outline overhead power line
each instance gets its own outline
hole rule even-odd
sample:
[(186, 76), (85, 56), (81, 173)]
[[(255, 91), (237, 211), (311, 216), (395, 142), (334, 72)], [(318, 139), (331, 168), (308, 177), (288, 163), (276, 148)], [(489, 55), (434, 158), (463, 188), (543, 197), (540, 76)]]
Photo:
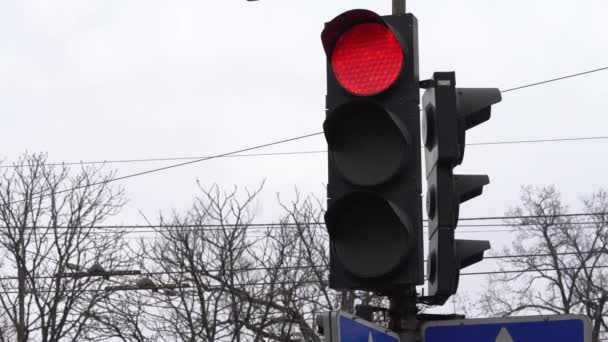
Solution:
[(523, 85), (500, 91), (503, 93), (505, 93), (531, 87), (549, 83), (580, 76), (589, 74), (606, 70), (608, 70), (608, 67), (602, 67), (600, 68), (594, 69), (586, 71), (568, 75), (550, 79), (533, 83)]
[(502, 274), (525, 273), (542, 272), (563, 271), (575, 270), (584, 269), (601, 269), (608, 268), (608, 265), (596, 265), (598, 266), (580, 267), (568, 267), (556, 269), (557, 268), (542, 268), (536, 269), (514, 270), (503, 270), (495, 271), (473, 272), (468, 272), (462, 273), (459, 275), (466, 276), (489, 275), (498, 274)]
[[(568, 267), (560, 268), (553, 268), (549, 267), (540, 269), (508, 270), (461, 273), (460, 276), (472, 276), (487, 275), (502, 274), (523, 273), (544, 272), (563, 271), (585, 269), (603, 269), (608, 268), (608, 265), (597, 265), (593, 266)], [(328, 279), (315, 280), (317, 281), (307, 280), (280, 281), (274, 282), (255, 281), (251, 282), (230, 284), (231, 286), (236, 288), (242, 286), (259, 286), (282, 285), (286, 285), (290, 284), (295, 285), (299, 284), (304, 285), (318, 285), (327, 286), (328, 282)], [(108, 292), (104, 289), (79, 289), (75, 292)], [(46, 293), (52, 293), (56, 292), (55, 290), (43, 289), (39, 289), (29, 292)], [(180, 271), (178, 272), (157, 272), (157, 274), (188, 274), (192, 272)], [(227, 288), (221, 285), (207, 285), (205, 289), (211, 289), (215, 288), (227, 290)], [(0, 294), (18, 294), (20, 291), (0, 291)], [(150, 290), (148, 289), (137, 289), (140, 290)], [(130, 289), (121, 289), (127, 291)], [(193, 272), (195, 273), (202, 273), (200, 272)]]
[[(164, 232), (178, 229), (182, 233), (194, 233), (202, 231), (219, 231), (219, 228), (186, 228), (164, 227), (160, 226), (154, 229), (143, 230), (133, 229), (116, 232), (120, 227), (115, 227), (118, 229), (109, 229), (87, 231), (87, 235), (119, 234), (123, 234), (125, 239), (137, 240), (141, 239), (146, 240), (152, 240), (157, 239), (157, 235), (141, 235), (144, 234), (161, 234)], [(456, 229), (456, 234), (486, 234), (509, 233), (516, 232), (530, 225), (518, 225), (508, 229), (489, 229), (485, 230), (473, 229)], [(266, 227), (254, 227), (247, 230), (247, 236), (253, 238), (264, 238), (269, 236), (263, 231)], [(585, 230), (598, 229), (598, 224), (606, 224), (607, 222), (587, 224), (582, 223), (572, 224), (570, 228), (585, 229)], [(52, 234), (50, 230), (49, 232), (36, 232), (30, 233), (41, 238), (47, 234)], [(311, 228), (316, 229), (323, 230), (322, 235), (327, 236), (326, 228), (320, 226)], [(427, 227), (423, 227), (425, 235), (428, 232)], [(139, 234), (136, 236), (127, 236), (127, 235)], [(551, 229), (556, 229), (559, 227), (551, 227)], [(484, 227), (479, 224), (478, 228)], [(58, 228), (67, 230), (69, 228)], [(291, 225), (289, 228), (294, 229)], [(258, 232), (257, 235), (253, 233)]]
[[(113, 178), (107, 180), (66, 189), (52, 192), (54, 195), (72, 191), (88, 187), (105, 184), (118, 181), (145, 175), (179, 167), (219, 158), (250, 151), (285, 143), (304, 139), (318, 135), (323, 133), (317, 132), (287, 139), (280, 140), (268, 143), (224, 153), (184, 162), (147, 170)], [(39, 193), (34, 196), (30, 199), (38, 199), (49, 195), (47, 194)], [(10, 204), (23, 202), (25, 200), (17, 200), (8, 204)]]
[(576, 141), (599, 140), (603, 140), (608, 139), (608, 136), (595, 136), (591, 137), (581, 137), (565, 138), (543, 139), (521, 140), (500, 141), (494, 142), (488, 142), (470, 143), (465, 145), (472, 146), (483, 146), (494, 145), (515, 144), (519, 144), (540, 143), (561, 142)]
[(608, 215), (608, 213), (604, 212), (599, 212), (597, 213), (569, 213), (565, 214), (543, 215), (523, 215), (501, 216), (474, 217), (464, 218), (459, 218), (459, 221), (465, 221), (486, 220), (494, 220), (517, 219), (524, 219), (543, 218), (566, 217), (573, 217), (596, 216), (604, 216)]
[[(188, 157), (171, 157), (151, 158), (129, 159), (104, 160), (92, 161), (64, 162), (45, 163), (48, 166), (61, 166), (80, 165), (103, 164), (121, 164), (151, 162), (171, 161), (188, 160), (196, 160), (206, 158), (211, 158), (208, 156), (192, 156)], [(587, 137), (556, 138), (517, 140), (494, 141), (467, 143), (466, 146), (485, 146), (500, 145), (544, 143), (582, 141), (607, 140), (608, 136), (591, 136)], [(305, 151), (297, 151), (275, 152), (262, 153), (240, 154), (227, 155), (219, 158), (244, 158), (270, 156), (310, 155), (319, 154), (324, 154), (328, 152), (327, 150), (309, 150)], [(11, 165), (0, 165), (0, 168), (22, 168), (32, 166), (28, 164), (21, 165), (13, 164)], [(321, 135), (324, 132), (316, 132)]]
[[(596, 254), (603, 254), (607, 252), (603, 250), (597, 250), (593, 251), (568, 252), (546, 253), (540, 253), (518, 254), (509, 255), (485, 256), (483, 260), (490, 259), (494, 260), (505, 259), (532, 258), (537, 257), (566, 256)], [(236, 268), (229, 271), (234, 272), (246, 272), (278, 270), (292, 270), (329, 269), (326, 265), (302, 265), (298, 266), (259, 267)], [(217, 273), (226, 270), (211, 269), (213, 270), (195, 271), (164, 271), (142, 272), (135, 274), (125, 274), (128, 275), (144, 276), (167, 275), (196, 274), (211, 273)], [(469, 275), (503, 273), (508, 273), (517, 272), (517, 270), (510, 270), (506, 271), (495, 271), (468, 273)], [(28, 277), (31, 279), (54, 279), (59, 277), (50, 275), (48, 276), (36, 276)], [(0, 281), (5, 280), (18, 280), (18, 276), (5, 276), (0, 278)], [(89, 277), (102, 277), (106, 274), (93, 274)], [(88, 278), (83, 275), (86, 272), (79, 272), (79, 278)], [(121, 275), (109, 275), (115, 278)], [(64, 276), (62, 278), (70, 278)]]
[[(38, 227), (22, 226), (0, 226), (0, 229), (145, 229), (158, 228), (162, 229), (179, 228), (223, 228), (235, 226), (229, 223), (222, 223), (220, 224), (152, 224), (136, 225), (128, 224), (80, 226), (58, 226), (48, 227), (42, 226)], [(586, 213), (578, 212), (580, 213), (572, 213), (545, 215), (514, 215), (496, 216), (474, 217), (465, 217), (459, 218), (459, 221), (486, 221), (501, 220), (524, 219), (556, 218), (573, 217), (586, 217), (591, 216), (604, 217), (608, 217), (608, 212)], [(278, 228), (283, 227), (311, 226), (313, 225), (321, 227), (326, 225), (322, 222), (308, 222), (292, 223), (286, 222), (284, 223), (240, 223), (237, 227), (246, 228), (269, 228), (274, 227)], [(513, 227), (535, 225), (535, 223), (519, 224), (499, 223), (501, 224), (459, 224), (458, 227)], [(603, 224), (608, 223), (608, 221), (598, 220), (600, 221), (568, 222), (557, 222), (556, 225), (563, 224)], [(429, 222), (425, 218), (422, 222)]]
[[(144, 234), (161, 234), (173, 230), (177, 230), (181, 233), (194, 233), (202, 231), (218, 231), (221, 229), (211, 228), (186, 228), (182, 229), (169, 227), (157, 227), (159, 228), (148, 230), (128, 230), (118, 231), (118, 229), (104, 230), (95, 230), (87, 231), (86, 235), (102, 235), (121, 234), (125, 239), (140, 240), (138, 239), (149, 240), (154, 240), (159, 237), (156, 235), (141, 235)], [(485, 230), (473, 229), (456, 229), (455, 234), (488, 234), (509, 233), (516, 232), (526, 227), (524, 226), (520, 226), (509, 229), (489, 229)], [(263, 231), (264, 227), (255, 227), (251, 229), (247, 229), (247, 236), (251, 238), (264, 238), (269, 236)], [(583, 229), (587, 230), (594, 229), (598, 229), (597, 224), (581, 224), (571, 225), (571, 228)], [(35, 231), (30, 234), (40, 237), (49, 236), (53, 231), (43, 232), (39, 232)], [(321, 235), (328, 237), (324, 227), (311, 227), (322, 231)], [(428, 233), (427, 227), (424, 227), (424, 234)], [(127, 235), (139, 234), (136, 236), (127, 236)], [(549, 229), (556, 229), (559, 227), (553, 227)], [(292, 227), (286, 227), (291, 229)]]
[[(117, 181), (141, 176), (166, 170), (214, 159), (216, 159), (263, 148), (303, 139), (323, 134), (323, 132), (317, 132), (281, 140), (229, 152), (187, 161), (179, 163), (130, 174), (113, 178), (100, 182), (76, 187), (54, 192), (54, 194), (58, 194), (80, 189), (83, 188)], [(608, 70), (608, 66), (600, 68), (547, 80), (528, 84), (504, 90), (503, 93), (544, 84), (557, 81), (606, 70)], [(49, 194), (38, 194), (32, 199), (38, 199), (46, 196)], [(8, 204), (24, 202), (23, 200), (17, 200)]]

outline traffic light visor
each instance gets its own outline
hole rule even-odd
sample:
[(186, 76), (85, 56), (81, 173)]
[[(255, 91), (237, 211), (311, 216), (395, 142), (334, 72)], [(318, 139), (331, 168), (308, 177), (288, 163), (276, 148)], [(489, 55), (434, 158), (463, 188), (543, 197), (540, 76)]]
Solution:
[(379, 22), (364, 22), (352, 26), (341, 35), (336, 42), (331, 53), (331, 64), (333, 72), (338, 82), (348, 91), (356, 95), (367, 96), (379, 93), (390, 87), (396, 80), (400, 74), (404, 63), (404, 54), (401, 45), (390, 28)]

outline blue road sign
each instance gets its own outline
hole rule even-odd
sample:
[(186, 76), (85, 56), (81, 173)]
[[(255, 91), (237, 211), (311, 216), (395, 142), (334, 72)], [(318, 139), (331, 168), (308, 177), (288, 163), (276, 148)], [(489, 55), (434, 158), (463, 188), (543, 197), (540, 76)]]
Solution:
[(398, 334), (389, 330), (384, 327), (375, 324), (345, 312), (337, 311), (332, 311), (324, 315), (321, 324), (323, 327), (325, 338), (325, 342), (400, 342)]
[(590, 322), (586, 316), (578, 315), (555, 315), (551, 316), (537, 316), (458, 320), (431, 322), (422, 326), (423, 341), (428, 342), (535, 342), (539, 341), (556, 342), (591, 342), (591, 333)]

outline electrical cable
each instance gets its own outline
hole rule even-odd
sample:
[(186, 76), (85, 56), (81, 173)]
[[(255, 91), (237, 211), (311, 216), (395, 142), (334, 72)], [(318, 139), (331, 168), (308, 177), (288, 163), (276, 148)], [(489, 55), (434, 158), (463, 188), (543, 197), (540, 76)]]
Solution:
[[(555, 268), (532, 269), (518, 270), (486, 271), (480, 272), (459, 273), (462, 276), (473, 276), (486, 275), (503, 274), (520, 273), (543, 272), (563, 271), (585, 269), (601, 269), (608, 268), (608, 265), (596, 265), (591, 267), (591, 266)], [(296, 285), (306, 285), (304, 284), (327, 286), (329, 280), (325, 279), (317, 281), (306, 280), (296, 281), (287, 281), (267, 282), (259, 281), (251, 282), (230, 284), (234, 287), (245, 286), (256, 286), (289, 285), (289, 284)], [(144, 288), (139, 289), (134, 287), (133, 289), (124, 289), (109, 291), (104, 290), (106, 289), (81, 289), (77, 292), (102, 292), (125, 291), (138, 290), (136, 291), (151, 290)], [(57, 292), (54, 290), (39, 289), (35, 291), (39, 293), (52, 293)], [(18, 294), (20, 291), (0, 291), (0, 294)], [(227, 289), (221, 285), (210, 285), (206, 287), (212, 288), (215, 286), (219, 289)], [(173, 272), (166, 272), (162, 274), (168, 274)]]
[[(309, 265), (307, 266), (290, 266), (268, 267), (259, 267), (237, 268), (229, 270), (219, 270), (215, 269), (198, 272), (194, 271), (169, 271), (147, 272), (141, 272), (140, 274), (126, 275), (110, 275), (111, 277), (132, 276), (139, 276), (137, 277), (160, 275), (190, 274), (195, 273), (216, 273), (221, 271), (238, 272), (268, 271), (275, 270), (295, 270), (322, 269), (327, 269), (327, 266), (317, 265)], [(547, 253), (542, 253), (520, 254), (509, 255), (485, 256), (483, 260), (490, 259), (506, 259), (529, 258), (542, 257), (579, 255), (598, 254), (608, 254), (608, 250), (598, 250), (594, 251), (569, 252)], [(75, 278), (68, 276), (34, 276), (28, 278), (39, 279), (54, 279), (58, 278), (69, 279)], [(0, 281), (7, 280), (18, 280), (18, 276), (6, 276), (0, 277)], [(502, 273), (516, 272), (517, 271), (497, 271), (495, 272)], [(91, 277), (102, 277), (106, 275), (100, 274), (98, 275), (91, 275)], [(77, 278), (89, 278), (80, 276)], [(479, 274), (487, 274), (483, 272)], [(460, 275), (465, 275), (464, 273)]]
[[(188, 160), (196, 160), (210, 157), (200, 156), (194, 157), (176, 157), (154, 158), (129, 159), (117, 160), (84, 161), (76, 162), (68, 162), (46, 163), (45, 166), (62, 166), (77, 165), (100, 164), (130, 163), (153, 162), (167, 161)], [(559, 138), (532, 139), (526, 140), (491, 141), (485, 142), (467, 143), (466, 146), (506, 145), (515, 144), (547, 143), (554, 142), (587, 141), (592, 140), (607, 140), (608, 136), (591, 136), (587, 137)], [(272, 156), (301, 155), (320, 154), (324, 154), (328, 152), (327, 150), (310, 150), (308, 151), (299, 151), (277, 152), (246, 154), (239, 154), (227, 155), (219, 158), (238, 158), (249, 157)], [(5, 168), (21, 168), (34, 166), (30, 164), (19, 165), (15, 164), (11, 165), (0, 165), (0, 169)], [(317, 132), (320, 134), (323, 132)]]
[[(207, 160), (237, 155), (237, 154), (253, 150), (258, 149), (315, 136), (323, 134), (323, 132), (318, 132), (283, 140), (281, 140), (266, 144), (256, 146), (218, 155), (203, 157), (193, 160), (132, 174), (116, 178), (107, 182), (120, 180), (139, 176), (151, 173), (191, 164)], [(608, 66), (577, 73), (546, 80), (523, 85), (511, 88), (501, 91), (501, 93), (505, 93), (540, 85), (589, 74), (601, 71), (608, 70)], [(524, 140), (508, 142), (499, 142), (475, 143), (475, 145), (487, 145), (523, 143), (542, 142), (567, 141), (601, 139), (606, 139), (606, 137), (581, 137), (579, 138), (547, 139), (533, 140)], [(129, 162), (169, 160), (184, 160), (180, 158), (151, 158), (149, 159), (133, 159), (124, 161)], [(317, 151), (301, 151), (296, 153), (300, 154), (309, 153), (317, 153)], [(89, 163), (100, 163), (98, 162), (86, 162)], [(123, 162), (121, 161), (111, 161), (114, 162)], [(58, 165), (57, 162), (52, 165)]]
[[(147, 170), (113, 178), (106, 180), (56, 191), (53, 192), (54, 195), (94, 186), (100, 185), (145, 175), (179, 167), (193, 164), (209, 160), (249, 151), (263, 148), (289, 142), (303, 139), (322, 134), (322, 133), (317, 132), (287, 139), (280, 140), (237, 150), (198, 159)], [(49, 194), (36, 193), (30, 200), (43, 198)], [(20, 203), (26, 200), (18, 200), (8, 203), (9, 204)]]
[(601, 71), (608, 70), (608, 67), (603, 67), (599, 68), (586, 71), (568, 75), (559, 77), (538, 82), (523, 85), (507, 89), (500, 92), (505, 93), (514, 91), (535, 86), (553, 82), (570, 78), (576, 77), (593, 73)]
[[(156, 228), (160, 229), (215, 228), (223, 228), (215, 230), (221, 230), (227, 227), (232, 227), (234, 225), (227, 223), (221, 224), (186, 224), (182, 225), (170, 224), (162, 224), (156, 225), (152, 224), (132, 225), (104, 225), (82, 226), (27, 227), (19, 226), (0, 226), (0, 231), (3, 229), (104, 229), (147, 229)], [(573, 213), (546, 215), (522, 215), (500, 216), (474, 217), (469, 217), (459, 218), (459, 221), (484, 221), (501, 220), (554, 218), (561, 217), (573, 217), (596, 216), (608, 218), (608, 212), (598, 212), (596, 213)], [(256, 228), (262, 229), (273, 228), (307, 226), (309, 225), (321, 228), (326, 225), (321, 222), (313, 222), (309, 223), (243, 223), (238, 227), (247, 229)], [(500, 224), (457, 225), (457, 227), (514, 227), (523, 226), (521, 227), (536, 225), (536, 223), (518, 224), (513, 224), (504, 223)], [(606, 224), (608, 221), (598, 221), (572, 222), (559, 222), (555, 225), (576, 224)], [(429, 222), (426, 218), (422, 222)]]

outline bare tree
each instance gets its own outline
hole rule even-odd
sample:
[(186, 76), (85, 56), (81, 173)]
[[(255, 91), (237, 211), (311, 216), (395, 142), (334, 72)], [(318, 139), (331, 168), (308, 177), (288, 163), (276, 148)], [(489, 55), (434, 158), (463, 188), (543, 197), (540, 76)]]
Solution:
[(518, 270), (518, 272), (491, 276), (480, 306), (481, 312), (486, 315), (499, 316), (527, 313), (552, 314), (586, 314), (593, 323), (593, 341), (599, 341), (601, 337), (608, 329), (606, 322), (608, 311), (606, 303), (608, 299), (608, 193), (604, 190), (600, 190), (583, 200), (583, 210), (586, 215), (568, 215), (568, 207), (562, 203), (559, 192), (553, 187), (539, 188), (525, 187), (522, 193), (521, 204), (509, 212), (508, 216), (517, 218), (508, 220), (507, 223), (517, 228), (517, 234), (511, 248), (507, 248), (502, 252), (509, 257), (499, 260), (500, 270)]
[(147, 313), (155, 311), (159, 303), (155, 298), (148, 293), (137, 291), (117, 291), (108, 294), (105, 298), (86, 314), (90, 317), (89, 323), (97, 336), (125, 342), (147, 342), (158, 341), (160, 333), (147, 327), (154, 326), (154, 322), (148, 321), (154, 316)]
[[(7, 342), (13, 340), (15, 335), (14, 326), (12, 326), (9, 319), (8, 314), (4, 309), (5, 308), (0, 307), (0, 342)], [(4, 261), (6, 257), (6, 251), (1, 249), (0, 250), (0, 270), (4, 270)], [(1, 296), (9, 295), (6, 293), (0, 293), (0, 297)]]
[(106, 295), (102, 290), (107, 280), (98, 276), (69, 278), (57, 276), (69, 272), (68, 265), (77, 265), (86, 269), (94, 264), (101, 265), (110, 270), (127, 266), (121, 230), (102, 231), (95, 227), (119, 211), (124, 202), (122, 191), (115, 189), (108, 184), (114, 174), (104, 174), (100, 168), (86, 167), (73, 171), (64, 166), (48, 165), (44, 154), (30, 155), (26, 154), (11, 167), (6, 168), (0, 179), (0, 247), (6, 255), (2, 269), (5, 276), (0, 281), (0, 286), (4, 292), (0, 297), (0, 304), (10, 325), (11, 340), (22, 342), (34, 339), (40, 341), (78, 340), (90, 332), (88, 324), (90, 317), (86, 314)]
[[(162, 288), (165, 284), (173, 284), (175, 289), (144, 292), (141, 296), (147, 296), (147, 300), (125, 297), (122, 306), (112, 306), (110, 313), (116, 317), (132, 316), (134, 311), (142, 314), (137, 322), (122, 321), (121, 331), (133, 331), (142, 329), (159, 341), (196, 341), (241, 340), (243, 325), (234, 315), (251, 315), (246, 303), (240, 297), (232, 295), (221, 282), (242, 290), (258, 279), (255, 274), (247, 271), (253, 266), (247, 256), (248, 251), (255, 242), (255, 237), (248, 235), (248, 226), (253, 218), (251, 207), (259, 189), (246, 194), (241, 201), (235, 189), (227, 193), (220, 192), (219, 187), (215, 186), (208, 190), (201, 189), (202, 195), (197, 197), (192, 208), (183, 215), (175, 213), (170, 217), (161, 216), (156, 236), (153, 243), (143, 239), (140, 247), (141, 267), (147, 271), (147, 275), (154, 284)], [(128, 333), (122, 341), (141, 341), (146, 340)]]
[[(161, 215), (154, 240), (142, 239), (138, 250), (140, 266), (149, 285), (137, 292), (112, 293), (90, 315), (105, 335), (127, 342), (162, 341), (210, 341), (221, 340), (237, 342), (288, 341), (321, 342), (315, 331), (315, 315), (320, 312), (341, 308), (352, 312), (356, 303), (380, 303), (381, 299), (368, 293), (351, 291), (337, 292), (328, 289), (328, 236), (323, 223), (323, 203), (313, 197), (302, 198), (296, 191), (296, 199), (288, 204), (280, 202), (284, 213), (277, 223), (263, 226), (254, 223), (257, 197), (263, 186), (252, 191), (232, 189), (222, 192), (217, 185), (206, 189), (199, 185), (200, 195), (196, 197), (192, 208), (184, 214)], [(168, 285), (172, 286), (171, 290), (162, 290)]]
[(7, 315), (3, 309), (0, 309), (0, 342), (7, 342), (11, 341), (15, 335), (7, 316)]
[[(216, 186), (206, 189), (199, 186), (202, 195), (197, 197), (191, 210), (182, 215), (175, 213), (170, 217), (162, 217), (155, 240), (151, 243), (142, 241), (140, 262), (156, 285), (168, 284), (183, 285), (170, 292), (145, 292), (152, 302), (144, 304), (124, 298), (125, 306), (112, 308), (114, 317), (125, 317), (136, 309), (144, 314), (139, 321), (148, 332), (155, 332), (157, 340), (209, 341), (222, 340), (238, 342), (245, 341), (321, 341), (314, 329), (315, 313), (339, 307), (340, 295), (327, 289), (328, 264), (327, 235), (321, 222), (323, 212), (321, 203), (313, 198), (299, 199), (289, 205), (283, 205), (286, 214), (277, 224), (261, 227), (254, 224), (255, 200), (262, 186), (252, 191), (239, 192), (236, 188), (224, 193)], [(137, 324), (123, 325), (121, 331), (136, 330)], [(144, 341), (133, 336), (122, 341)]]
[(265, 338), (280, 341), (296, 340), (320, 342), (314, 330), (315, 315), (319, 312), (330, 310), (336, 307), (340, 300), (336, 292), (329, 290), (327, 281), (329, 260), (328, 251), (328, 237), (322, 222), (324, 210), (321, 202), (312, 197), (302, 198), (296, 190), (296, 198), (291, 204), (285, 204), (280, 202), (285, 214), (278, 224), (265, 229), (263, 238), (251, 255), (257, 266), (266, 271), (262, 274), (260, 290), (263, 295), (258, 297), (257, 305), (264, 310), (263, 318), (247, 325), (249, 329), (265, 334)]

